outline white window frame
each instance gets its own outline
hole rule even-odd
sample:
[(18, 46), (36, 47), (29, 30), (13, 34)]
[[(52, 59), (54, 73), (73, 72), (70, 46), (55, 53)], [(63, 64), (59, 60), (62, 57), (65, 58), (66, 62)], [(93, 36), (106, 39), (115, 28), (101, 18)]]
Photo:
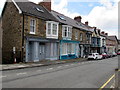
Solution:
[[(32, 19), (30, 21), (30, 34), (35, 34), (36, 30), (36, 20), (34, 19)], [(34, 27), (34, 32), (31, 31), (31, 27)], [(31, 21), (33, 21), (34, 20), (34, 24), (32, 25), (31, 26)]]
[[(67, 51), (68, 51), (67, 47), (67, 43), (63, 43), (62, 46), (62, 55), (68, 55)], [(65, 51), (65, 53), (63, 53), (63, 48)]]
[[(50, 38), (58, 37), (58, 33), (59, 23), (58, 22), (50, 21), (46, 21), (46, 36)], [(53, 24), (56, 24), (57, 26), (57, 28), (56, 35), (53, 34)], [(48, 33), (48, 23), (52, 24), (51, 25), (51, 31), (49, 35)]]
[(80, 33), (80, 41), (83, 41), (83, 33)]
[[(62, 25), (62, 37), (64, 38), (70, 38), (71, 40), (72, 37), (72, 26), (64, 25)], [(67, 34), (68, 35), (64, 36), (65, 28), (64, 30), (65, 26), (67, 29)], [(69, 37), (68, 33), (70, 33), (71, 34), (70, 37)]]
[(78, 40), (78, 31), (75, 31), (75, 39)]

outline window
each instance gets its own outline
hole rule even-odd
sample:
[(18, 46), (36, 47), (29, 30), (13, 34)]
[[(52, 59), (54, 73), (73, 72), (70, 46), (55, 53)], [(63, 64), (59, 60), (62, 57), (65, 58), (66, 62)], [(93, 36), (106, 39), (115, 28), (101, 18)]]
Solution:
[(32, 19), (30, 21), (30, 34), (35, 34), (36, 24), (36, 20)]
[(37, 7), (36, 6), (36, 10), (43, 13), (44, 11), (41, 9)]
[(60, 19), (66, 21), (64, 17), (65, 16), (58, 16)]
[(55, 24), (53, 24), (53, 33), (51, 34), (56, 35), (57, 35), (57, 25)]
[(72, 37), (72, 28), (70, 27), (68, 27), (68, 37)]
[(67, 54), (71, 54), (71, 44), (69, 42), (67, 45)]
[(71, 40), (72, 36), (72, 27), (64, 25), (62, 28), (62, 33), (63, 31), (62, 37), (70, 38)]
[(51, 34), (51, 23), (48, 23), (48, 34)]
[(67, 43), (63, 43), (62, 46), (62, 55), (67, 55)]
[(57, 40), (58, 36), (58, 23), (56, 22), (51, 21), (47, 21), (46, 27), (47, 31), (46, 29), (46, 34), (47, 38), (56, 38)]
[(75, 35), (75, 39), (78, 39), (78, 32), (76, 30)]
[(74, 54), (75, 52), (75, 44), (72, 44), (71, 50), (71, 54)]
[(80, 33), (80, 41), (83, 41), (83, 35), (84, 34)]

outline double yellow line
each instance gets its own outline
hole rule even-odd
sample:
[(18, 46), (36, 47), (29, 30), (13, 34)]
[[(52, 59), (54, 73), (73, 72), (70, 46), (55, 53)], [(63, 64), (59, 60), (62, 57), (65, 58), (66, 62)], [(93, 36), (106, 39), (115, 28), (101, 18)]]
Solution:
[[(100, 88), (99, 90), (101, 90), (112, 80), (115, 76), (115, 74), (111, 76), (109, 80), (104, 83)], [(118, 71), (120, 72), (120, 68)]]

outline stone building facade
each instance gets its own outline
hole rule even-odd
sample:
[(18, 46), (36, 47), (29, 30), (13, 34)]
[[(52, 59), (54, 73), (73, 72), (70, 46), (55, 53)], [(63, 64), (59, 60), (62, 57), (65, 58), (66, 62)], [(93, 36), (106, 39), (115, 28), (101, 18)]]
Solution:
[(114, 52), (117, 53), (118, 49), (118, 41), (116, 36), (107, 36), (106, 39), (106, 49), (107, 53), (111, 53), (110, 54)]

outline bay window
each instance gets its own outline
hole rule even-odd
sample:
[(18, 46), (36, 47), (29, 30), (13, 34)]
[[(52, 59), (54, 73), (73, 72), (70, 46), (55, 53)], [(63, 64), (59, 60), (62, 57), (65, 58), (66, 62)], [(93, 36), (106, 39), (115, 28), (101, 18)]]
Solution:
[(53, 38), (58, 39), (58, 23), (53, 21), (47, 21), (46, 26), (46, 30), (47, 28), (46, 33), (47, 38)]

